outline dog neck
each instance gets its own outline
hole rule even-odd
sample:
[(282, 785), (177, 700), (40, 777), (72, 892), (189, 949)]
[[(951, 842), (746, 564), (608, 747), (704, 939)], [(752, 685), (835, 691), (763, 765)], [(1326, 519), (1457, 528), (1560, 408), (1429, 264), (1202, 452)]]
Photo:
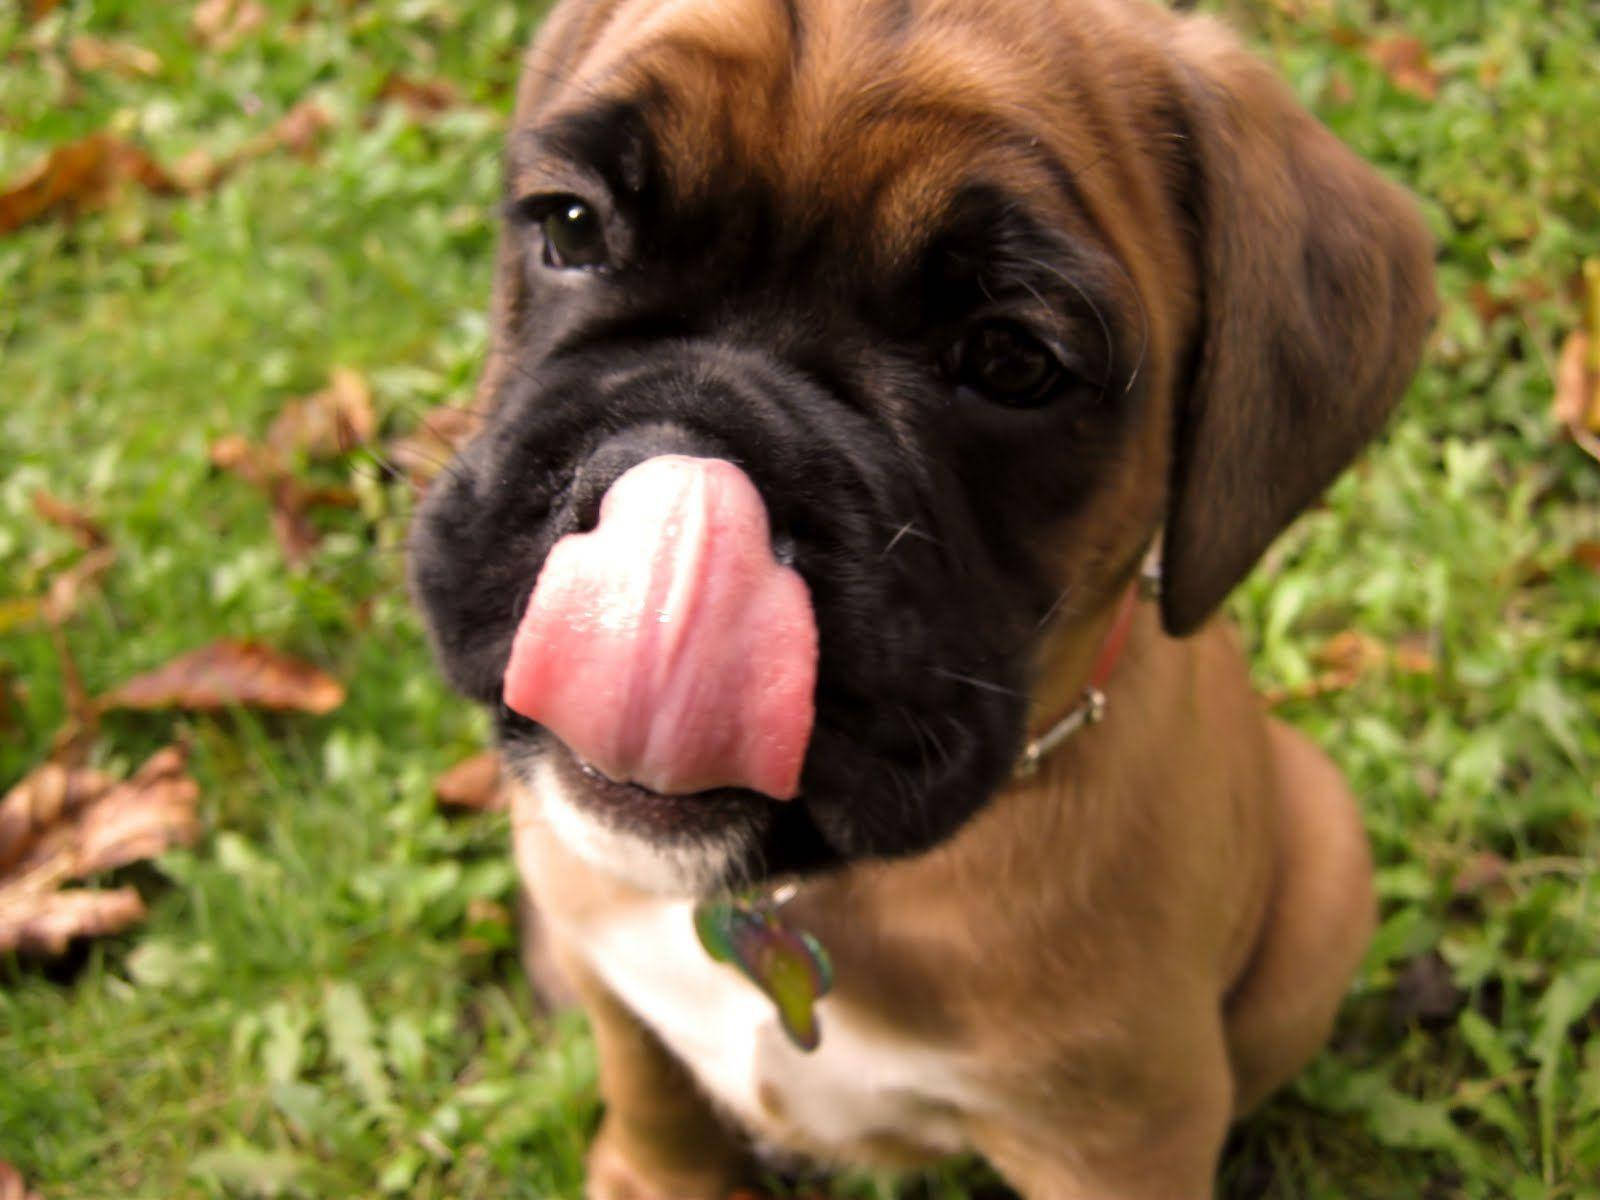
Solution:
[(1123, 591), (1098, 642), (1098, 649), (1084, 677), (1085, 681), (1076, 701), (1056, 718), (1040, 726), (1040, 731), (1025, 744), (1012, 776), (1018, 780), (1031, 778), (1051, 753), (1086, 725), (1096, 724), (1104, 718), (1107, 708), (1105, 689), (1120, 662), (1137, 615), (1137, 601), (1155, 596), (1159, 581), (1147, 560), (1146, 568)]
[[(832, 967), (825, 948), (810, 932), (785, 922), (780, 911), (795, 892), (794, 884), (781, 882), (767, 887), (700, 900), (693, 911), (697, 937), (709, 957), (740, 972), (775, 1004), (782, 1028), (793, 1044), (807, 1052), (816, 1049), (822, 1039), (814, 1004), (832, 988)], [(1156, 596), (1160, 580), (1153, 553), (1113, 607), (1097, 642), (1077, 703), (1049, 724), (1025, 746), (1012, 775), (1016, 781), (1031, 778), (1050, 754), (1085, 725), (1098, 723), (1107, 713), (1106, 687), (1121, 660), (1136, 621), (1139, 600)]]

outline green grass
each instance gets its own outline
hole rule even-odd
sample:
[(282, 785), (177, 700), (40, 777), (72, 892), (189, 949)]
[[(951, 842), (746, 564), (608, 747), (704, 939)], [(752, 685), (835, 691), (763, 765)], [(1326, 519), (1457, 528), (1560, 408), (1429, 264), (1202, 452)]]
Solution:
[[(149, 923), (54, 966), (0, 959), (0, 1152), (50, 1198), (223, 1195), (578, 1196), (582, 1148), (596, 1114), (593, 1054), (579, 1023), (535, 1019), (504, 928), (475, 903), (513, 894), (502, 819), (442, 817), (429, 794), (432, 777), (478, 744), (484, 724), (437, 681), (399, 581), (407, 494), (352, 457), (363, 509), (329, 518), (330, 535), (307, 568), (284, 567), (259, 495), (208, 465), (210, 441), (229, 431), (259, 435), (285, 399), (318, 389), (336, 364), (371, 377), (387, 431), (403, 430), (434, 403), (467, 403), (482, 348), (500, 137), (520, 45), (541, 6), (499, 0), (272, 3), (269, 24), (228, 51), (201, 50), (188, 32), (189, 5), (70, 0), (38, 26), (0, 8), (0, 181), (63, 141), (106, 126), (141, 141), (166, 163), (197, 147), (221, 156), (308, 96), (335, 117), (318, 163), (267, 155), (210, 192), (177, 199), (132, 194), (104, 213), (0, 237), (0, 603), (39, 595), (72, 547), (31, 515), (31, 493), (44, 486), (103, 518), (123, 558), (66, 632), (94, 691), (214, 637), (251, 634), (317, 660), (349, 683), (350, 700), (328, 718), (126, 715), (108, 719), (95, 757), (123, 768), (180, 732), (193, 741), (207, 833), (196, 846), (130, 872), (153, 905)], [(1574, 0), (1418, 0), (1288, 4), (1224, 5), (1340, 135), (1421, 194), (1443, 248), (1444, 313), (1425, 369), (1386, 440), (1287, 536), (1233, 602), (1265, 686), (1304, 682), (1319, 643), (1344, 628), (1425, 642), (1438, 666), (1427, 676), (1378, 675), (1285, 712), (1328, 746), (1362, 792), (1379, 866), (1384, 922), (1330, 1052), (1238, 1134), (1224, 1171), (1225, 1196), (1571, 1198), (1600, 1195), (1600, 577), (1573, 556), (1579, 542), (1600, 540), (1600, 468), (1556, 437), (1548, 418), (1554, 354), (1579, 317), (1572, 282), (1600, 242), (1600, 9)], [(12, 622), (0, 643), (0, 786), (42, 758), (65, 712), (58, 663), (44, 629)], [(1443, 79), (1431, 102), (1399, 91), (1342, 30), (1406, 32), (1424, 40)], [(73, 75), (64, 48), (82, 33), (136, 42), (162, 59), (155, 78)], [(374, 102), (390, 70), (454, 80), (466, 103), (428, 124)], [(1458, 895), (1452, 881), (1485, 853), (1507, 863), (1494, 885)], [(956, 1171), (914, 1194), (961, 1197), (974, 1174)], [(839, 1194), (885, 1195), (888, 1185), (854, 1180)]]

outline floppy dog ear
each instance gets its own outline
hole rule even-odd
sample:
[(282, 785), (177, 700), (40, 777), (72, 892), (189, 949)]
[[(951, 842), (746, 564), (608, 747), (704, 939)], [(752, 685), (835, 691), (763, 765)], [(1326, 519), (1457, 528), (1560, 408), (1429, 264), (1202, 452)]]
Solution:
[(1180, 104), (1190, 167), (1186, 205), (1193, 215), (1202, 309), (1190, 391), (1179, 398), (1163, 561), (1162, 622), (1175, 636), (1191, 632), (1206, 619), (1285, 525), (1310, 504), (1378, 430), (1412, 375), (1434, 313), (1431, 239), (1411, 198), (1359, 159), (1301, 107), (1281, 81), (1210, 21), (1185, 20), (1179, 54), (1185, 76)]

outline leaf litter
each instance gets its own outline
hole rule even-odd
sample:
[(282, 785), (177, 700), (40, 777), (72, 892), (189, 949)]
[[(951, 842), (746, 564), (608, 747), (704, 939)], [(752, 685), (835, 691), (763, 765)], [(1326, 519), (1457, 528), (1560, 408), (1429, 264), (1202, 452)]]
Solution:
[(435, 796), (438, 801), (452, 807), (483, 811), (503, 811), (509, 807), (509, 799), (502, 780), (500, 756), (496, 751), (483, 751), (459, 763), (439, 776), (434, 785)]
[(238, 476), (267, 496), (273, 533), (287, 562), (296, 567), (308, 561), (322, 539), (311, 514), (316, 507), (357, 508), (360, 500), (352, 488), (341, 486), (320, 486), (305, 482), (292, 470), (296, 460), (331, 461), (376, 439), (378, 423), (369, 386), (360, 372), (340, 366), (332, 370), (328, 386), (319, 392), (284, 404), (261, 443), (236, 433), (220, 437), (210, 449), (213, 465)]
[(424, 413), (412, 432), (389, 442), (385, 447), (385, 458), (408, 482), (415, 496), (420, 496), (437, 476), (445, 470), (456, 449), (474, 435), (482, 425), (482, 417), (472, 409), (442, 404)]
[(1351, 689), (1367, 677), (1387, 670), (1404, 675), (1424, 676), (1434, 674), (1437, 665), (1423, 638), (1413, 636), (1400, 638), (1392, 647), (1370, 633), (1354, 630), (1345, 630), (1330, 637), (1312, 656), (1314, 663), (1321, 669), (1306, 682), (1292, 686), (1266, 689), (1262, 694), (1267, 704), (1274, 707), (1293, 700), (1309, 700)]
[(70, 218), (109, 207), (116, 199), (136, 186), (157, 194), (175, 194), (182, 190), (176, 179), (142, 148), (103, 130), (55, 148), (0, 194), (0, 234), (7, 234), (34, 221), (58, 215)]
[(1565, 341), (1556, 367), (1553, 419), (1569, 438), (1593, 458), (1600, 462), (1600, 258), (1584, 263), (1584, 315), (1582, 323)]
[(243, 707), (324, 715), (343, 704), (346, 691), (341, 683), (317, 667), (252, 640), (222, 639), (184, 654), (157, 669), (128, 680), (96, 700), (97, 710), (182, 708), (190, 711)]
[(0, 800), (0, 953), (18, 951), (59, 956), (74, 938), (116, 933), (143, 919), (146, 909), (133, 887), (107, 889), (63, 888), (63, 884), (151, 858), (174, 846), (191, 844), (199, 834), (198, 786), (187, 772), (187, 750), (175, 744), (157, 752), (127, 780), (118, 782), (99, 771), (47, 762), (34, 770)]
[(0, 1160), (0, 1200), (44, 1200), (39, 1193), (28, 1188), (26, 1182), (18, 1170), (4, 1160)]
[(282, 149), (305, 160), (314, 159), (333, 120), (324, 107), (309, 98), (290, 108), (277, 122), (219, 159), (200, 149), (166, 168), (142, 147), (103, 129), (56, 147), (0, 191), (0, 236), (35, 222), (58, 217), (72, 219), (110, 207), (136, 188), (166, 196), (200, 192), (216, 187), (241, 166)]

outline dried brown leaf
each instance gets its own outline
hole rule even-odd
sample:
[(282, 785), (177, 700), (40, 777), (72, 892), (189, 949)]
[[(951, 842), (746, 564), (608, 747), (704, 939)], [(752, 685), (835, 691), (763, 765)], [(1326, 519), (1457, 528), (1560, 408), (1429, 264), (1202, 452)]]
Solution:
[(191, 16), (191, 29), (198, 42), (207, 50), (226, 51), (265, 25), (268, 15), (266, 8), (256, 0), (202, 0), (194, 6)]
[(58, 740), (50, 759), (59, 762), (77, 762), (77, 754), (93, 736), (98, 726), (99, 710), (86, 688), (63, 627), (59, 622), (49, 622), (47, 627), (58, 662), (68, 715), (64, 728), (57, 735)]
[(41, 519), (70, 533), (78, 544), (85, 549), (93, 549), (106, 544), (108, 540), (103, 527), (82, 508), (70, 504), (42, 489), (37, 489), (32, 496), (33, 509)]
[(30, 897), (26, 909), (11, 904), (0, 888), (0, 952), (15, 951), (52, 956), (64, 953), (72, 939), (101, 937), (120, 932), (143, 919), (146, 909), (138, 893), (133, 887), (108, 890), (69, 889)]
[(447, 466), (456, 449), (472, 436), (482, 426), (482, 418), (475, 411), (448, 405), (433, 408), (423, 415), (416, 430), (387, 444), (386, 453), (388, 461), (403, 474), (416, 492), (421, 493)]
[(1600, 573), (1600, 542), (1594, 541), (1583, 541), (1574, 546), (1573, 557), (1576, 562), (1594, 572)]
[(1596, 373), (1589, 334), (1582, 329), (1573, 331), (1564, 344), (1557, 369), (1553, 416), (1575, 436), (1581, 433), (1600, 434), (1600, 379)]
[(125, 190), (136, 185), (159, 194), (179, 191), (177, 183), (145, 150), (102, 131), (56, 148), (0, 193), (0, 234), (7, 234), (30, 222), (56, 215), (71, 217), (106, 207)]
[(440, 78), (422, 79), (394, 72), (386, 78), (377, 95), (378, 102), (402, 104), (414, 120), (427, 120), (460, 105), (461, 101), (458, 89), (448, 80)]
[[(171, 845), (190, 843), (199, 831), (195, 811), (199, 788), (186, 773), (187, 753), (173, 745), (154, 754), (130, 779), (91, 793), (73, 805), (64, 803), (55, 821), (34, 832), (32, 842), (6, 878), (5, 888), (45, 892), (67, 881), (115, 868), (159, 854)], [(85, 790), (96, 788), (100, 782), (91, 776), (81, 782)]]
[(1367, 676), (1385, 669), (1392, 669), (1404, 674), (1430, 675), (1437, 669), (1426, 638), (1412, 636), (1402, 637), (1392, 649), (1370, 634), (1352, 629), (1333, 635), (1313, 653), (1312, 660), (1321, 670), (1307, 682), (1293, 687), (1266, 689), (1263, 697), (1271, 707), (1292, 700), (1308, 700), (1350, 689)]
[(81, 34), (68, 43), (68, 59), (79, 72), (90, 73), (105, 71), (124, 77), (154, 77), (160, 73), (162, 66), (161, 59), (152, 51), (131, 43), (108, 40)]
[(90, 768), (71, 768), (55, 762), (46, 762), (37, 767), (10, 789), (0, 802), (0, 873), (23, 858), (50, 826), (103, 796), (116, 783), (111, 777)]
[(1409, 635), (1400, 638), (1390, 652), (1390, 664), (1398, 673), (1413, 675), (1433, 675), (1437, 670), (1437, 662), (1432, 650), (1432, 640), (1419, 635)]
[[(19, 1171), (9, 1163), (0, 1159), (0, 1200), (42, 1200), (40, 1194), (29, 1189)], [(43, 7), (47, 10), (55, 4), (53, 0), (47, 6), (36, 0), (33, 6)]]
[(1409, 35), (1391, 34), (1374, 39), (1366, 45), (1366, 54), (1385, 74), (1397, 89), (1429, 102), (1437, 98), (1442, 76), (1433, 66), (1427, 47), (1421, 39)]
[(8, 794), (0, 810), (7, 836), (13, 836), (6, 866), (0, 874), (0, 953), (18, 949), (57, 955), (74, 938), (116, 932), (142, 917), (144, 910), (136, 891), (59, 890), (64, 883), (152, 857), (175, 845), (192, 843), (200, 830), (197, 816), (198, 786), (186, 772), (186, 752), (176, 745), (156, 753), (128, 780), (116, 783), (95, 772), (39, 768)]
[(101, 710), (177, 708), (207, 710), (238, 706), (323, 715), (342, 705), (346, 693), (340, 683), (316, 667), (256, 642), (224, 639), (185, 654), (162, 667), (128, 681), (100, 698)]
[(377, 431), (377, 420), (370, 388), (361, 373), (339, 366), (331, 372), (328, 388), (285, 404), (269, 428), (265, 448), (282, 459), (290, 459), (299, 452), (312, 459), (333, 459), (373, 439)]
[(488, 811), (501, 811), (509, 807), (509, 799), (503, 787), (499, 754), (493, 751), (484, 751), (465, 760), (442, 774), (435, 782), (434, 789), (436, 797), (440, 802), (456, 807)]
[(1332, 672), (1348, 678), (1353, 682), (1363, 674), (1382, 664), (1386, 656), (1386, 650), (1382, 642), (1372, 635), (1353, 630), (1346, 630), (1332, 636), (1313, 654), (1313, 661)]
[(315, 100), (304, 100), (297, 104), (276, 123), (270, 134), (275, 147), (286, 149), (307, 160), (313, 159), (318, 151), (323, 133), (332, 126), (332, 117)]
[(75, 617), (85, 591), (96, 585), (117, 560), (117, 550), (110, 546), (100, 546), (86, 554), (71, 567), (57, 574), (52, 580), (40, 610), (45, 620), (54, 625), (60, 625)]
[(296, 567), (307, 560), (321, 540), (320, 532), (310, 518), (310, 509), (320, 506), (355, 508), (360, 501), (350, 489), (339, 487), (313, 487), (302, 482), (289, 471), (283, 456), (267, 446), (253, 442), (237, 433), (219, 438), (210, 449), (213, 465), (237, 475), (264, 493), (269, 501), (271, 526), (286, 560)]

